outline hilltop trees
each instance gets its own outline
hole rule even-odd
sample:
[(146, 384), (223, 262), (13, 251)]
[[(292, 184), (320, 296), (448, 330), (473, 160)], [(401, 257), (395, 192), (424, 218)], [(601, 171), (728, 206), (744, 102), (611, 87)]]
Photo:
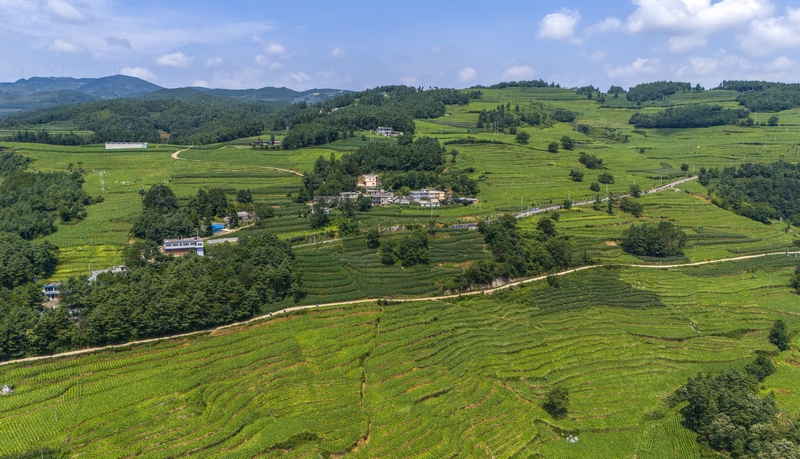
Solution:
[(691, 91), (692, 88), (690, 83), (676, 82), (660, 81), (658, 82), (646, 83), (637, 85), (629, 89), (626, 95), (627, 99), (632, 102), (642, 102), (650, 100), (661, 100), (668, 96), (680, 91), (685, 92)]
[(637, 128), (691, 128), (738, 124), (749, 116), (749, 111), (744, 109), (728, 109), (718, 105), (696, 104), (691, 104), (683, 106), (670, 107), (665, 110), (649, 115), (637, 112), (630, 117), (629, 124), (633, 124)]

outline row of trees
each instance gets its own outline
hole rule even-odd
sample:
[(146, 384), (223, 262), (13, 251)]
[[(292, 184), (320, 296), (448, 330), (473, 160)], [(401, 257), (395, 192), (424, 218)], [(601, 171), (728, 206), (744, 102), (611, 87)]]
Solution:
[(749, 117), (749, 111), (745, 109), (728, 109), (721, 106), (702, 104), (691, 104), (683, 106), (670, 107), (663, 111), (648, 115), (637, 112), (630, 117), (629, 124), (633, 124), (637, 128), (691, 128), (741, 124), (742, 119), (746, 125), (748, 120), (751, 125), (752, 121)]
[(679, 255), (686, 242), (686, 236), (684, 232), (669, 222), (663, 221), (656, 225), (650, 225), (646, 223), (639, 225), (633, 224), (623, 233), (623, 237), (621, 245), (624, 250), (629, 253), (640, 256), (663, 257)]
[(550, 126), (557, 122), (573, 122), (577, 116), (577, 113), (563, 108), (549, 108), (538, 102), (532, 102), (527, 106), (521, 108), (519, 104), (515, 105), (512, 112), (511, 102), (504, 105), (500, 104), (494, 109), (488, 110), (484, 109), (479, 112), (477, 123), (477, 128), (496, 128), (502, 131), (508, 128), (511, 134), (516, 134), (516, 128), (523, 125), (538, 126)]

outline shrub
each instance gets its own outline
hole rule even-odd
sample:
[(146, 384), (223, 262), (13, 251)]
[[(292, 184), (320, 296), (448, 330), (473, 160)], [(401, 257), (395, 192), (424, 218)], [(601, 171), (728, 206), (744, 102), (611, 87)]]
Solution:
[(554, 153), (558, 153), (558, 143), (556, 142), (550, 142), (547, 148), (548, 152)]
[(569, 402), (569, 394), (567, 388), (557, 387), (547, 392), (545, 401), (542, 408), (555, 419), (561, 419), (567, 415)]
[(580, 182), (583, 180), (584, 174), (582, 171), (573, 169), (574, 170), (571, 170), (569, 174), (572, 180), (576, 182)]

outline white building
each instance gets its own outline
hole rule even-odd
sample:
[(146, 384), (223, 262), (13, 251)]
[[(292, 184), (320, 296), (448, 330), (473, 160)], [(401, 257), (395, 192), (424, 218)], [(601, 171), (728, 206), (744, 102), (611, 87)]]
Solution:
[(369, 189), (374, 189), (378, 188), (381, 184), (380, 180), (376, 174), (365, 174), (358, 177), (358, 187)]
[(122, 149), (144, 149), (148, 148), (148, 142), (105, 142), (105, 150)]
[(410, 194), (413, 197), (415, 201), (430, 200), (434, 200), (441, 201), (446, 198), (446, 193), (443, 191), (422, 189), (417, 191), (411, 191)]
[(118, 266), (113, 266), (112, 268), (108, 268), (99, 270), (92, 270), (91, 275), (88, 279), (89, 282), (94, 282), (100, 274), (106, 273), (117, 274), (123, 274), (127, 272), (127, 268), (123, 265)]
[(204, 256), (204, 243), (202, 239), (198, 237), (191, 237), (189, 238), (165, 239), (162, 248), (163, 252), (167, 255), (180, 256), (190, 253), (196, 253), (200, 256)]
[(390, 127), (379, 126), (377, 129), (377, 134), (382, 136), (391, 137), (393, 132), (392, 128)]

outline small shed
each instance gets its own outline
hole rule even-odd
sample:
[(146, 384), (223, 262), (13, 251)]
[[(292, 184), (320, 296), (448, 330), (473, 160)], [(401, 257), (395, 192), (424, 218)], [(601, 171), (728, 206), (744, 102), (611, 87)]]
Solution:
[(13, 388), (5, 384), (0, 392), (0, 394), (4, 395), (8, 395), (14, 392)]

